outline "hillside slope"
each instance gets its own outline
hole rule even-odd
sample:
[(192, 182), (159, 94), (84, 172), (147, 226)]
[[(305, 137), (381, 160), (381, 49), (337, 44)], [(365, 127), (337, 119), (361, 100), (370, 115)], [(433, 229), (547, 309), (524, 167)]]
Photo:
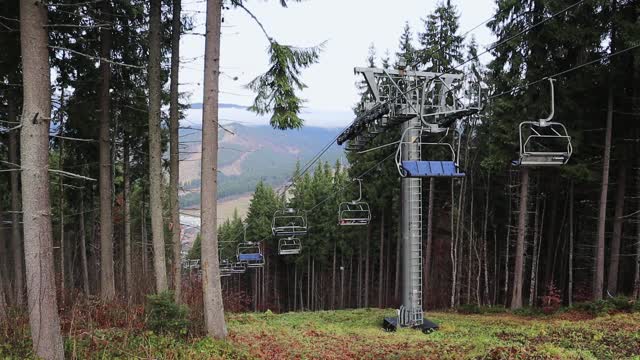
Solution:
[[(310, 127), (305, 127), (300, 130), (283, 131), (275, 130), (268, 126), (247, 126), (236, 123), (224, 124), (225, 131), (221, 129), (219, 143), (219, 160), (218, 197), (222, 199), (253, 191), (256, 185), (261, 179), (272, 186), (279, 186), (289, 179), (298, 160), (304, 164), (337, 135), (339, 130)], [(195, 207), (199, 206), (200, 162), (201, 145), (200, 140), (201, 134), (197, 125), (192, 125), (194, 130), (188, 129), (181, 130), (181, 150), (180, 179), (182, 186), (181, 203), (182, 207)], [(322, 160), (334, 163), (342, 154), (342, 149), (334, 144), (323, 156)]]

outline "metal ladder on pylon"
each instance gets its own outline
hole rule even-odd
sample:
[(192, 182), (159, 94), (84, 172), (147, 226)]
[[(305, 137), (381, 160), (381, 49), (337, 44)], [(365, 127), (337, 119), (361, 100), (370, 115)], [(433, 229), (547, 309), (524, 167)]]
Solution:
[[(410, 202), (409, 211), (409, 225), (411, 257), (408, 259), (410, 263), (411, 301), (411, 321), (414, 326), (422, 325), (424, 317), (422, 305), (422, 278), (423, 274), (422, 261), (422, 200), (422, 179), (418, 178), (412, 178), (404, 180), (409, 182)], [(421, 151), (420, 140), (410, 146), (409, 153), (409, 159), (414, 160), (421, 160)], [(416, 131), (418, 137), (420, 136), (419, 131)]]

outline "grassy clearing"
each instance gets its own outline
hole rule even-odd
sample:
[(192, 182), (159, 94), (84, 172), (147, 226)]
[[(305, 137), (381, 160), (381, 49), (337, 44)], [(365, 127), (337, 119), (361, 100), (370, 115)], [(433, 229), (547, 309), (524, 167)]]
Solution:
[[(127, 331), (115, 328), (80, 332), (68, 337), (66, 341), (68, 357), (103, 359), (117, 358), (170, 359), (350, 359), (358, 358), (375, 359), (624, 359), (640, 359), (640, 313), (624, 313), (594, 317), (579, 313), (571, 313), (542, 317), (524, 317), (506, 313), (485, 315), (446, 313), (429, 313), (428, 317), (441, 325), (440, 331), (427, 335), (412, 329), (402, 329), (395, 333), (385, 333), (380, 327), (382, 317), (394, 315), (394, 310), (361, 309), (348, 311), (332, 311), (280, 314), (262, 313), (228, 314), (229, 337), (227, 342), (219, 342), (197, 337), (185, 338), (157, 335), (145, 330)], [(24, 337), (4, 344), (0, 341), (0, 358), (29, 358), (30, 345)]]

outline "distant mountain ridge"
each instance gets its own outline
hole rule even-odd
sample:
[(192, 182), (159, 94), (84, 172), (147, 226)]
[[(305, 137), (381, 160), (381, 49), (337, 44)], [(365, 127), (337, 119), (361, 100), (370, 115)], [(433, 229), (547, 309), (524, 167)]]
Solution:
[[(265, 125), (248, 126), (234, 122), (223, 125), (226, 130), (219, 130), (218, 175), (218, 199), (253, 192), (257, 183), (261, 180), (274, 187), (282, 185), (292, 176), (297, 160), (303, 165), (312, 158), (325, 146), (336, 137), (340, 130), (307, 126), (297, 130), (280, 131)], [(200, 172), (201, 132), (183, 128), (180, 132), (180, 138), (184, 146), (181, 150), (180, 179), (182, 186), (181, 207), (198, 207), (200, 200), (199, 186), (200, 182)], [(342, 156), (343, 152), (339, 146), (333, 144), (320, 159), (333, 163)], [(191, 128), (197, 129), (200, 125), (195, 125)]]
[[(248, 107), (249, 106), (237, 105), (239, 104), (224, 103), (220, 103), (218, 108), (227, 109), (247, 109)], [(201, 109), (203, 108), (203, 104), (201, 103), (193, 103), (190, 105), (190, 109)]]

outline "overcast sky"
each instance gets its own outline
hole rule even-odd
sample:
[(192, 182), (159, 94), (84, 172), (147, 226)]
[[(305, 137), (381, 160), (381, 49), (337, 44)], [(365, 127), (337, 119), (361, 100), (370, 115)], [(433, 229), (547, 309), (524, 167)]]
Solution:
[[(358, 100), (354, 83), (360, 79), (353, 74), (353, 67), (365, 65), (369, 44), (374, 43), (381, 56), (388, 48), (392, 55), (396, 50), (406, 20), (414, 31), (421, 31), (424, 27), (421, 19), (434, 9), (437, 0), (307, 0), (300, 3), (291, 2), (289, 8), (282, 8), (276, 0), (249, 0), (245, 4), (260, 20), (272, 37), (283, 44), (305, 47), (327, 42), (319, 63), (304, 71), (303, 80), (308, 87), (301, 95), (306, 101), (307, 112), (303, 116), (309, 125), (330, 127), (343, 126), (352, 120), (351, 106)], [(242, 9), (233, 9), (225, 12), (222, 32), (220, 102), (250, 105), (253, 99), (251, 91), (243, 87), (252, 79), (267, 69), (268, 62), (266, 51), (268, 43), (264, 35), (254, 21)], [(202, 92), (204, 37), (199, 35), (185, 35), (181, 42), (181, 56), (180, 91), (192, 93), (189, 100), (193, 103), (202, 102)], [(453, 0), (460, 16), (460, 35), (488, 19), (494, 14), (495, 6), (493, 0)], [(196, 27), (193, 32), (204, 33), (205, 3), (201, 0), (184, 0), (183, 13), (195, 16)], [(238, 110), (229, 113), (221, 112), (221, 118), (228, 117), (249, 123), (266, 123), (266, 119)], [(480, 45), (488, 45), (495, 39), (486, 26), (482, 26), (467, 36), (467, 42), (473, 34)], [(189, 115), (190, 121), (197, 121), (199, 111)], [(489, 58), (480, 58), (485, 63)]]

